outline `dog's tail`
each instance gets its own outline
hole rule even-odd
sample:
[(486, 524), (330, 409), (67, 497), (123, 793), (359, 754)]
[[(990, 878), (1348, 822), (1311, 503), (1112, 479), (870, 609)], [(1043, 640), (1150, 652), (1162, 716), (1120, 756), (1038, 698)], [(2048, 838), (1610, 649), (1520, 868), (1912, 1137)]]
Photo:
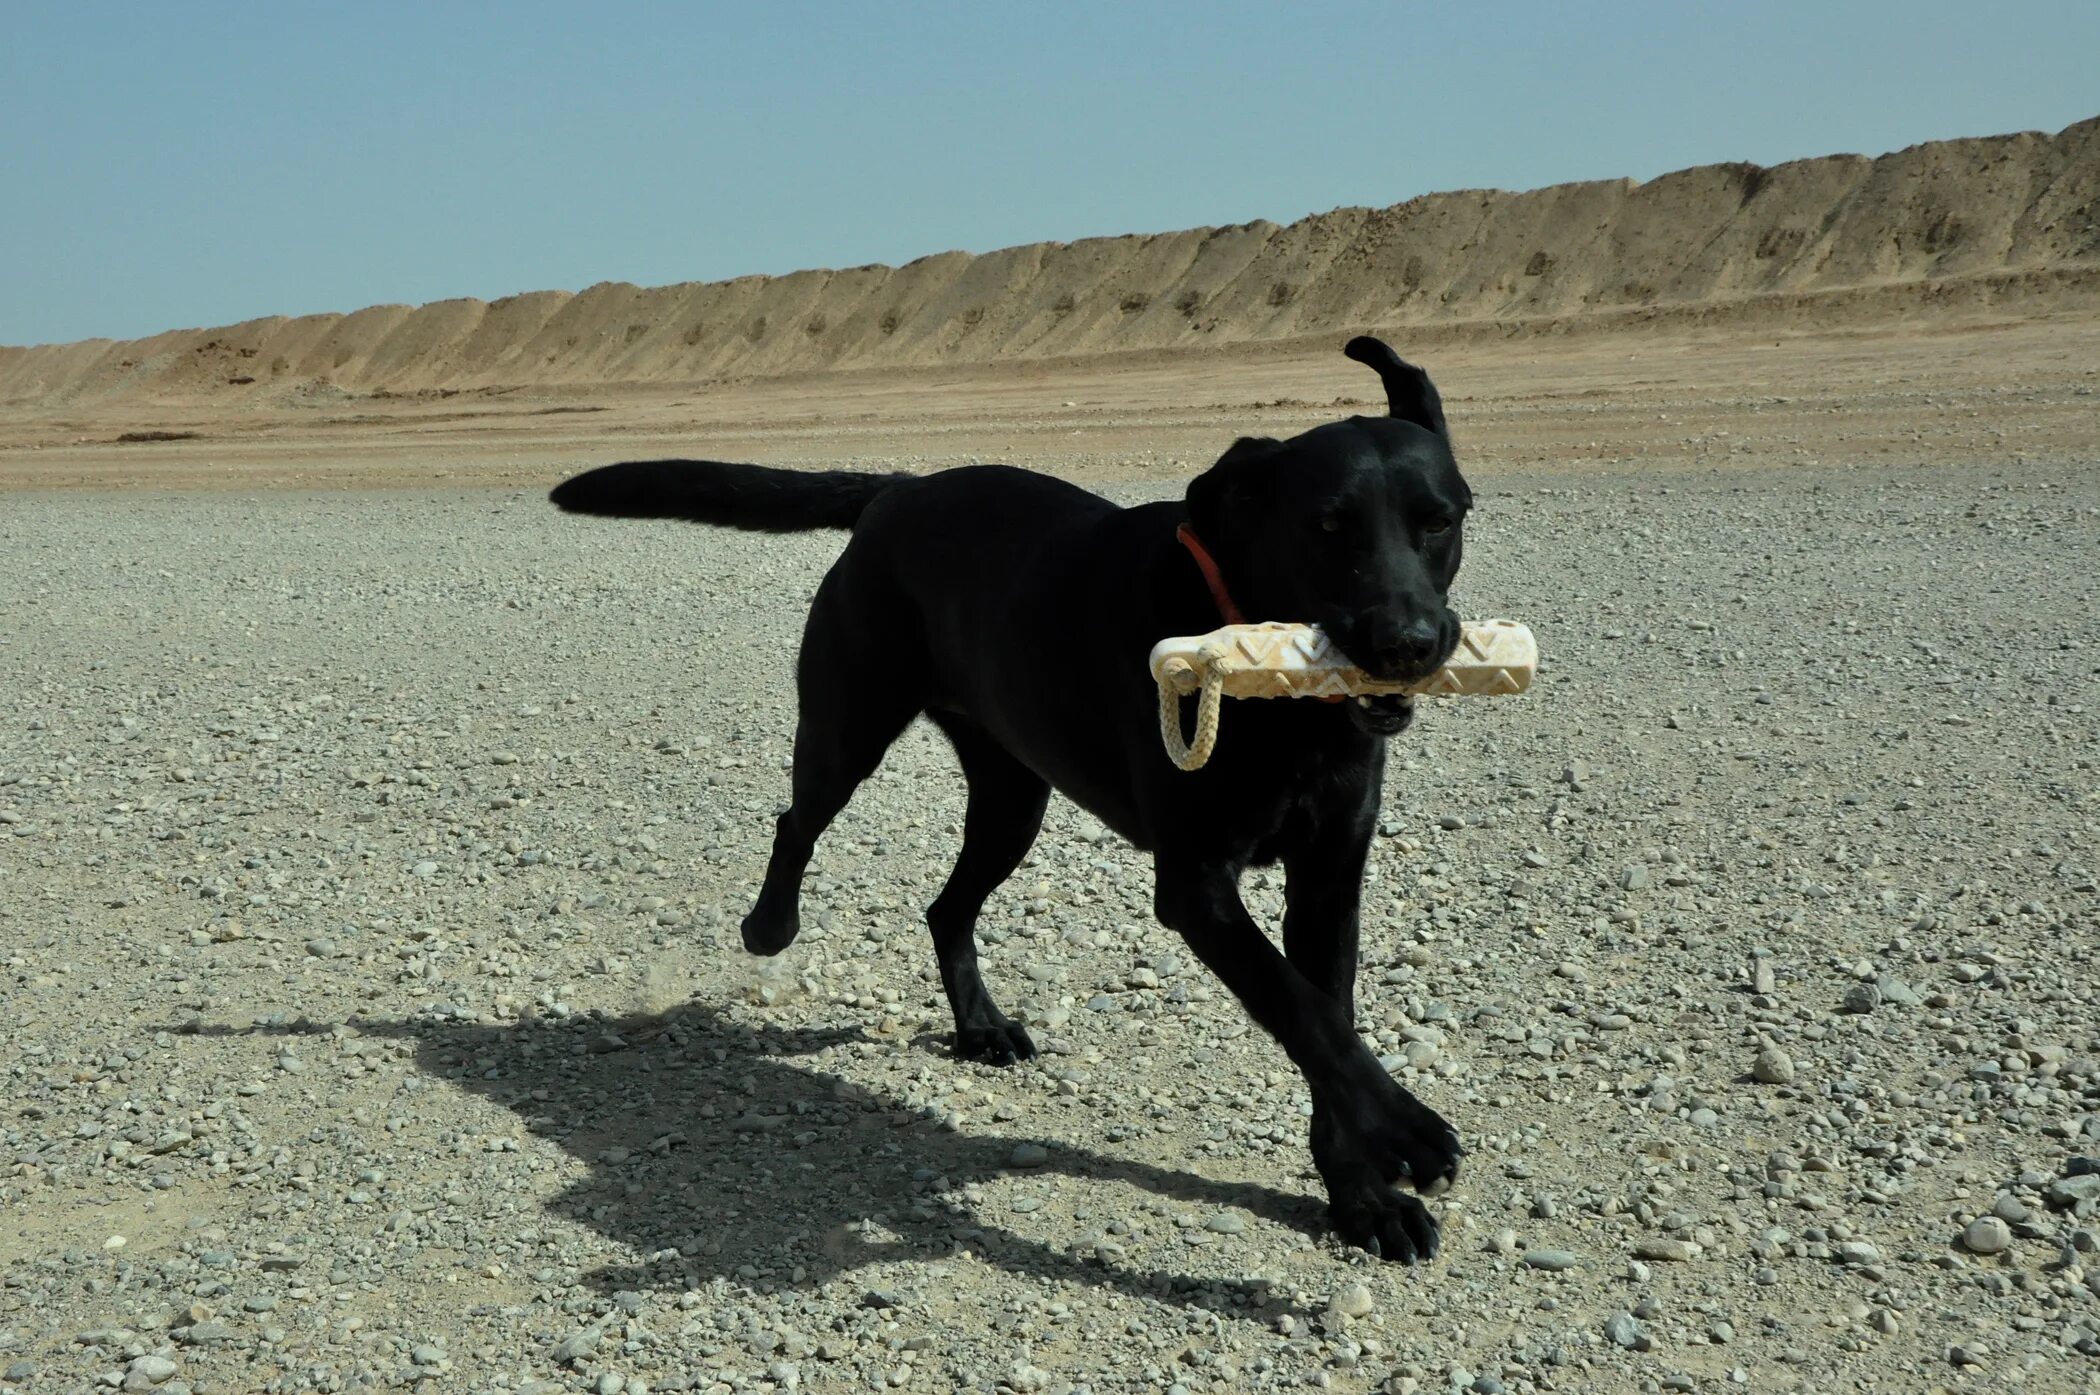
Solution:
[(599, 467), (566, 480), (550, 491), (550, 501), (567, 512), (630, 518), (669, 518), (764, 532), (792, 532), (832, 528), (851, 529), (877, 494), (913, 476), (839, 471), (802, 471), (745, 464), (671, 459), (621, 463)]

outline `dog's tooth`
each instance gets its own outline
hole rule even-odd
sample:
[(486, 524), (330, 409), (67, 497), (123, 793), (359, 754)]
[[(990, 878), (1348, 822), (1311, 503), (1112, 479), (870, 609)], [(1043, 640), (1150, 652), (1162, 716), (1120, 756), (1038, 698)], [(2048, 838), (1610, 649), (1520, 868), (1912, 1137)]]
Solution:
[(1356, 700), (1359, 706), (1365, 708), (1370, 708), (1372, 704), (1371, 698), (1366, 695), (1358, 695)]

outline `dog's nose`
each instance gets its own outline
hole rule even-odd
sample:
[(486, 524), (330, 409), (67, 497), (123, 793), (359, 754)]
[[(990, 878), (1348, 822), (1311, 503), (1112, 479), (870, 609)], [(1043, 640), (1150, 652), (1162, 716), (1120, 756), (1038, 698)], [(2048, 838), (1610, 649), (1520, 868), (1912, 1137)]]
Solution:
[(1391, 673), (1417, 669), (1435, 654), (1439, 640), (1438, 628), (1429, 620), (1417, 619), (1404, 626), (1381, 633), (1373, 650), (1373, 658), (1381, 671)]

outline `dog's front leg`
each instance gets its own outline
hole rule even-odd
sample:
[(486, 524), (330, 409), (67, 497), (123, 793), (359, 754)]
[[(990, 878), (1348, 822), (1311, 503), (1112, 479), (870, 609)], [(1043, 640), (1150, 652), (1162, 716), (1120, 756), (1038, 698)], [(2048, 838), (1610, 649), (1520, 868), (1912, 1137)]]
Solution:
[(1277, 1040), (1305, 1078), (1315, 1101), (1314, 1159), (1327, 1185), (1336, 1228), (1347, 1241), (1391, 1259), (1406, 1260), (1436, 1252), (1436, 1225), (1419, 1201), (1392, 1190), (1390, 1182), (1404, 1177), (1421, 1191), (1439, 1190), (1455, 1176), (1460, 1150), (1450, 1127), (1389, 1077), (1355, 1033), (1351, 1014), (1326, 986), (1317, 984), (1273, 946), (1243, 907), (1233, 867), (1161, 853), (1156, 862), (1156, 912), (1239, 999), (1256, 1022)]
[[(1287, 878), (1283, 935), (1286, 957), (1311, 983), (1332, 998), (1352, 1028), (1355, 1022), (1354, 990), (1358, 968), (1362, 879), (1375, 823), (1375, 788), (1372, 800), (1346, 828), (1329, 829), (1283, 859)], [(1377, 1147), (1378, 1123), (1351, 1120), (1350, 1101), (1315, 1096), (1310, 1140), (1312, 1153), (1333, 1200), (1337, 1229), (1354, 1243), (1374, 1248), (1364, 1237), (1378, 1237), (1384, 1212), (1412, 1204), (1391, 1194), (1389, 1184), (1427, 1174), (1424, 1190), (1437, 1190), (1455, 1174), (1459, 1153), (1455, 1134), (1446, 1121), (1394, 1082), (1390, 1085), (1406, 1102), (1399, 1108), (1414, 1139), (1442, 1140), (1450, 1149), (1447, 1161), (1420, 1162), (1421, 1144), (1411, 1148)], [(1367, 1167), (1377, 1174), (1378, 1186), (1371, 1186), (1363, 1175)]]

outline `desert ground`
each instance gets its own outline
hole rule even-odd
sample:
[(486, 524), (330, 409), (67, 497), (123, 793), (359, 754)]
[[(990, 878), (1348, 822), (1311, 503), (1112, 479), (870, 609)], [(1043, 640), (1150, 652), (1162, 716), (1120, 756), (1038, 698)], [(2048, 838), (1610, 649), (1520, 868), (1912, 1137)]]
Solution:
[[(20, 404), (0, 411), (0, 1071), (0, 1388), (19, 1391), (1013, 1391), (2074, 1391), (2100, 1389), (2100, 1009), (2095, 1009), (2100, 725), (2100, 317), (2081, 307), (2009, 315), (1392, 339), (1437, 376), (1479, 504), (1454, 600), (1464, 614), (1527, 620), (1545, 660), (1528, 696), (1436, 704), (1395, 745), (1369, 891), (1359, 1016), (1387, 1065), (1457, 1124), (1470, 1151), (1435, 1263), (1386, 1266), (1329, 1239), (1303, 1138), (1309, 1101), (1286, 1061), (1151, 915), (1147, 861), (1059, 801), (1030, 862), (989, 904), (980, 937), (991, 989), (1047, 1049), (1015, 1069), (954, 1061), (921, 916), (958, 846), (961, 785), (935, 733), (909, 731), (821, 845), (794, 951), (756, 963), (736, 943), (787, 784), (799, 618), (840, 537), (766, 537), (557, 515), (543, 489), (579, 467), (660, 454), (920, 471), (991, 458), (1058, 472), (1129, 501), (1172, 495), (1239, 433), (1286, 434), (1380, 400), (1334, 337), (1215, 350), (663, 384)], [(1278, 875), (1251, 874), (1249, 903), (1274, 922)]]

